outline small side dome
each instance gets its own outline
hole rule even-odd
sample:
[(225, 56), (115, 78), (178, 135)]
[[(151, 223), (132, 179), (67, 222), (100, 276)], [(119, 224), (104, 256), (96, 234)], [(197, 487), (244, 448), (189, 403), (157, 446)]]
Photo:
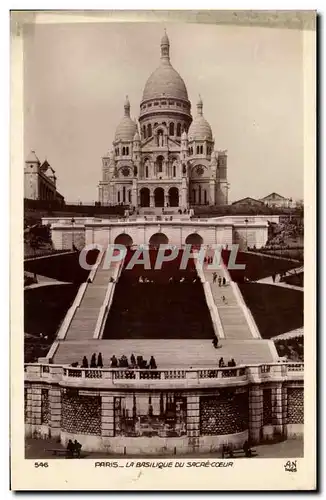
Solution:
[(124, 105), (124, 116), (120, 122), (116, 130), (115, 137), (115, 141), (121, 140), (124, 141), (133, 141), (134, 136), (137, 130), (137, 126), (135, 122), (130, 118), (130, 103), (127, 95)]
[(212, 140), (212, 131), (211, 127), (208, 122), (203, 115), (203, 103), (201, 98), (199, 95), (199, 99), (197, 103), (197, 115), (193, 121), (189, 129), (188, 134), (189, 141), (198, 140)]
[(123, 117), (123, 118), (120, 122), (116, 130), (115, 137), (115, 141), (121, 140), (124, 141), (133, 141), (134, 136), (137, 130), (137, 126), (135, 122), (128, 117)]

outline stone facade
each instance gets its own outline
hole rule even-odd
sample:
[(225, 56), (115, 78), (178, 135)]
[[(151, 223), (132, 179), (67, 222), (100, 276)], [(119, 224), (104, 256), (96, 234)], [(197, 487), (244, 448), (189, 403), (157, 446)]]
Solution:
[(200, 97), (197, 106), (197, 114), (194, 120), (191, 114), (191, 106), (185, 84), (179, 74), (175, 71), (170, 62), (170, 44), (166, 33), (161, 40), (161, 58), (159, 67), (150, 76), (145, 86), (140, 107), (139, 124), (130, 118), (130, 103), (127, 96), (124, 106), (124, 115), (117, 128), (111, 152), (102, 158), (102, 178), (99, 184), (99, 201), (103, 204), (124, 204), (136, 207), (179, 207), (186, 208), (190, 205), (206, 205), (227, 204), (228, 194), (227, 171), (227, 151), (214, 151), (214, 140), (211, 127), (203, 115), (203, 103)]

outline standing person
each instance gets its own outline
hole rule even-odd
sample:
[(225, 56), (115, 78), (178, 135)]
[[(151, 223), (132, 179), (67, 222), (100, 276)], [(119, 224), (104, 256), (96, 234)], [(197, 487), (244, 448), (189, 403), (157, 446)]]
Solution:
[(82, 368), (88, 368), (88, 361), (86, 356), (84, 356), (82, 362)]
[(217, 349), (218, 345), (218, 340), (216, 336), (214, 336), (214, 338), (212, 342), (215, 349)]
[(223, 286), (227, 285), (226, 284), (226, 279), (227, 278), (223, 277)]
[(90, 368), (96, 368), (96, 354), (94, 353), (93, 352), (90, 363)]
[(132, 354), (130, 358), (130, 363), (132, 368), (133, 366), (133, 369), (136, 365), (136, 360), (134, 354)]
[(218, 278), (218, 284), (220, 288), (222, 281), (221, 276), (220, 275)]
[(74, 449), (74, 445), (71, 439), (69, 439), (67, 446), (67, 457), (69, 458), (73, 458)]
[(103, 363), (101, 351), (98, 355), (97, 363), (97, 367), (99, 368), (103, 368)]
[(217, 275), (217, 274), (215, 271), (213, 274), (213, 283), (216, 283)]
[(223, 357), (221, 357), (219, 361), (219, 367), (224, 367), (225, 365)]
[(117, 368), (118, 364), (118, 361), (115, 355), (114, 354), (111, 358), (111, 368)]
[(82, 446), (76, 439), (73, 444), (74, 444), (74, 451), (76, 455), (77, 458), (81, 458), (81, 450)]
[(151, 356), (150, 359), (149, 363), (150, 367), (150, 369), (156, 369), (157, 367), (156, 362), (154, 356)]
[(224, 295), (223, 294), (222, 299), (223, 303), (225, 304), (226, 303), (226, 299)]

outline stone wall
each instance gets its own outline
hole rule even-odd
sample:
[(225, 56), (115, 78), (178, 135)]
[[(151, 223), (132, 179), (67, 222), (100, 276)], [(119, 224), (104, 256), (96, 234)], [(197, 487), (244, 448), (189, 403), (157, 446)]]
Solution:
[[(69, 439), (77, 439), (82, 443), (84, 451), (103, 451), (113, 453), (139, 454), (148, 453), (172, 454), (219, 451), (225, 443), (239, 448), (248, 437), (255, 444), (270, 439), (303, 436), (303, 381), (251, 383), (243, 387), (243, 381), (232, 380), (229, 386), (218, 389), (190, 389), (186, 387), (177, 391), (155, 389), (145, 391), (120, 389), (104, 390), (75, 388), (61, 387), (56, 383), (37, 381), (34, 374), (34, 380), (25, 381), (24, 400), (25, 428), (26, 435), (40, 438), (55, 437), (61, 440), (62, 445), (66, 445)], [(50, 374), (43, 365), (43, 378)], [(54, 365), (50, 370), (59, 372), (60, 367)]]

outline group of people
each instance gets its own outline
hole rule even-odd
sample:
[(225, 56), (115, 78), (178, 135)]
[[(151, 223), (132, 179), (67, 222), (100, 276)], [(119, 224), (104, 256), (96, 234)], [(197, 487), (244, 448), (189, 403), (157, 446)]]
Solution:
[(218, 282), (218, 286), (220, 287), (222, 286), (226, 286), (227, 284), (226, 278), (224, 276), (223, 278), (215, 272), (213, 274), (213, 283), (216, 283), (216, 281)]
[(73, 442), (70, 438), (67, 445), (67, 457), (70, 458), (75, 458), (73, 457), (79, 458), (81, 457), (81, 453), (82, 445), (76, 440)]
[(234, 367), (236, 366), (236, 362), (235, 361), (233, 357), (230, 361), (228, 361), (227, 366), (226, 364), (223, 357), (221, 357), (219, 361), (219, 366), (220, 368), (227, 367)]
[[(118, 359), (115, 355), (112, 356), (109, 363), (111, 368), (149, 369), (156, 369), (157, 365), (154, 356), (151, 356), (149, 361), (145, 360), (141, 355), (136, 357), (132, 354), (129, 362), (127, 356), (123, 355)], [(89, 364), (87, 357), (84, 356), (81, 364), (81, 368), (103, 368), (103, 360), (102, 355), (100, 352), (97, 357), (96, 353), (93, 353)], [(75, 362), (70, 365), (73, 367), (78, 367), (80, 363)]]
[[(81, 364), (81, 368), (103, 368), (103, 362), (102, 355), (100, 352), (97, 357), (96, 353), (93, 353), (89, 364), (88, 360), (86, 356), (84, 356)], [(78, 362), (74, 362), (70, 365), (73, 367), (79, 367), (79, 363)]]
[(142, 355), (138, 355), (136, 358), (133, 353), (130, 357), (130, 362), (128, 362), (128, 358), (124, 355), (118, 360), (115, 355), (112, 356), (110, 362), (111, 360), (110, 367), (115, 368), (146, 369), (157, 369), (157, 365), (154, 356), (151, 356), (149, 362), (144, 359)]

